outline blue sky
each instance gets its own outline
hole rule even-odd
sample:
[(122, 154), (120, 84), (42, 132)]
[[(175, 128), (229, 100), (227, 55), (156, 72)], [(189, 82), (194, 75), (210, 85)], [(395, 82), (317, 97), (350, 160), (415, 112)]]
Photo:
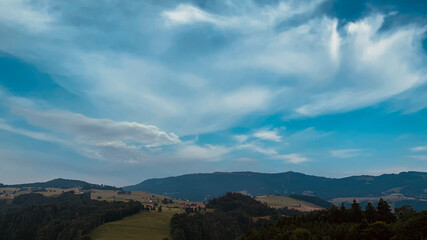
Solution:
[(2, 0), (0, 8), (0, 183), (15, 183), (47, 180), (58, 177), (71, 178), (122, 186), (147, 179), (195, 172), (240, 171), (274, 172), (295, 171), (322, 176), (339, 177), (357, 174), (380, 174), (413, 170), (427, 172), (427, 6), (425, 1), (385, 1), (281, 0), (271, 1), (242, 0), (148, 1), (113, 1)]

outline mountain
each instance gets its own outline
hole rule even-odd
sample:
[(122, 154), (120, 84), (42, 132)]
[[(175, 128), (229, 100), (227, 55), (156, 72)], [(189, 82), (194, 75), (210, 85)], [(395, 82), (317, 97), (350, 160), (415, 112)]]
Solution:
[(216, 173), (189, 174), (180, 176), (146, 180), (136, 185), (124, 187), (125, 190), (137, 190), (160, 194), (176, 198), (189, 199), (195, 201), (205, 201), (212, 198), (220, 196), (230, 191), (235, 192), (242, 192), (254, 196), (270, 194), (278, 194), (282, 195), (299, 194), (312, 195), (328, 200), (341, 197), (379, 197), (396, 193), (404, 195), (405, 197), (420, 198), (427, 199), (427, 173), (421, 172), (404, 172), (397, 174), (386, 174), (378, 176), (356, 176), (341, 178), (330, 178), (307, 175), (300, 173), (293, 172), (277, 173), (273, 174), (267, 173), (245, 172), (214, 172)]
[(114, 186), (102, 185), (88, 183), (84, 181), (78, 180), (73, 180), (58, 178), (59, 179), (55, 179), (45, 182), (27, 183), (23, 184), (7, 185), (0, 186), (1, 187), (21, 188), (25, 187), (38, 188), (55, 188), (66, 189), (70, 188), (81, 187), (84, 189), (93, 189), (114, 190), (118, 190), (121, 188), (112, 187)]

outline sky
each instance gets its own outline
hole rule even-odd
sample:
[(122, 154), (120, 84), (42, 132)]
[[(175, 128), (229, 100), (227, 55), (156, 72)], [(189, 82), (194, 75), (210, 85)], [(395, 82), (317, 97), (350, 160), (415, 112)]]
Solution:
[(319, 176), (338, 177), (364, 174), (375, 175), (408, 171), (427, 171), (427, 2), (423, 0), (397, 1), (375, 0), (203, 0), (185, 1), (147, 0), (141, 1), (97, 0), (74, 1), (58, 0), (0, 0), (0, 182), (7, 184), (50, 180), (60, 177), (121, 186), (137, 183), (147, 179), (201, 172), (232, 171), (280, 172), (295, 171)]

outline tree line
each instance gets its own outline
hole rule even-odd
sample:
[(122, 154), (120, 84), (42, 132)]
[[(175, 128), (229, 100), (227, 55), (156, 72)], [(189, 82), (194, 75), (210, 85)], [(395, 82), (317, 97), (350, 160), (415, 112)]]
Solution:
[(427, 239), (427, 211), (418, 213), (409, 206), (404, 206), (395, 209), (393, 214), (388, 203), (381, 198), (376, 207), (369, 202), (364, 211), (355, 200), (348, 210), (343, 204), (339, 207), (333, 205), (330, 209), (314, 211), (301, 216), (281, 217), (277, 221), (267, 223), (262, 227), (258, 229), (253, 228), (237, 239), (242, 240), (297, 240), (301, 239), (308, 240), (420, 240)]

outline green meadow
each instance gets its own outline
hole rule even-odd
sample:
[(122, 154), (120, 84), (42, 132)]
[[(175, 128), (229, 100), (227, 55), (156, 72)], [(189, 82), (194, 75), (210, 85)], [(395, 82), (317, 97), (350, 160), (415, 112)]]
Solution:
[(141, 212), (118, 221), (107, 223), (95, 229), (91, 234), (92, 239), (97, 240), (115, 240), (119, 239), (136, 240), (162, 240), (166, 238), (170, 238), (170, 219), (174, 214), (183, 212), (183, 210), (175, 208), (168, 209), (164, 207), (162, 212), (153, 211), (147, 212)]

